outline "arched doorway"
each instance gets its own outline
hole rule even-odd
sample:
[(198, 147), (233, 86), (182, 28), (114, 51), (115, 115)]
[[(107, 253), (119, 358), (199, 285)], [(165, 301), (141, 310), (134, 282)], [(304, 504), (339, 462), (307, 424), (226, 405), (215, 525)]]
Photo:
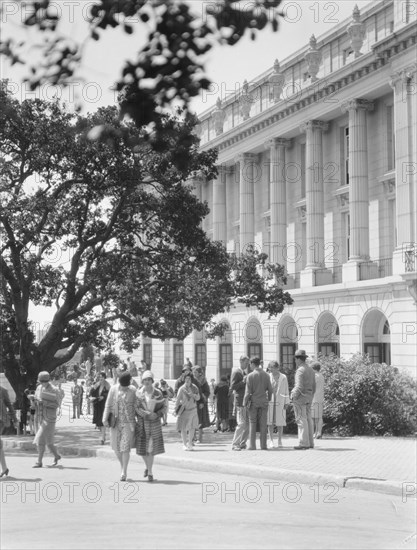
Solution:
[(263, 357), (263, 347), (262, 328), (260, 323), (258, 319), (252, 316), (247, 322), (245, 326), (245, 332), (246, 352), (249, 358), (254, 356), (258, 356), (261, 360)]
[(299, 335), (297, 325), (294, 319), (290, 315), (286, 315), (281, 318), (278, 328), (279, 338), (279, 360), (281, 365), (284, 370), (293, 368), (295, 363), (294, 354), (298, 347), (298, 339)]
[(228, 327), (223, 336), (218, 338), (219, 365), (218, 372), (218, 380), (222, 376), (226, 376), (230, 374), (232, 370), (233, 364), (233, 335), (231, 327), (229, 323), (225, 318), (221, 321), (226, 324)]
[(142, 359), (147, 365), (149, 369), (151, 369), (152, 363), (152, 339), (149, 337), (143, 336), (142, 339)]
[(362, 325), (362, 332), (363, 352), (369, 355), (369, 358), (372, 363), (385, 363), (389, 365), (391, 362), (391, 334), (389, 322), (385, 315), (379, 309), (372, 309), (365, 314)]
[(172, 347), (173, 365), (173, 376), (176, 380), (181, 375), (184, 364), (184, 346), (183, 341), (178, 340), (173, 338), (172, 342), (173, 348)]
[(203, 330), (194, 332), (194, 365), (197, 365), (205, 369), (207, 365), (206, 337), (204, 329)]
[(316, 349), (317, 353), (326, 356), (333, 354), (340, 357), (340, 335), (339, 326), (336, 319), (332, 313), (328, 312), (323, 312), (319, 317), (316, 323), (315, 336)]

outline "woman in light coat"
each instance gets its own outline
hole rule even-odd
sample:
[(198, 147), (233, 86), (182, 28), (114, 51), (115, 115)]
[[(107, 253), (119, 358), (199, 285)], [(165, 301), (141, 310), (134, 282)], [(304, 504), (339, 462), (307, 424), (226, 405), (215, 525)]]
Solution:
[(271, 383), (273, 391), (272, 397), (268, 407), (268, 415), (267, 420), (270, 442), (270, 448), (274, 447), (273, 435), (275, 425), (277, 428), (277, 435), (278, 437), (277, 446), (282, 447), (282, 441), (283, 427), (286, 426), (286, 410), (290, 404), (287, 376), (279, 371), (279, 364), (275, 361), (270, 361), (268, 367), (270, 373)]
[(196, 385), (192, 383), (192, 376), (190, 372), (184, 376), (184, 385), (181, 386), (178, 392), (175, 410), (178, 415), (177, 422), (177, 429), (181, 434), (183, 445), (183, 449), (189, 451), (193, 451), (193, 440), (195, 432), (199, 425), (197, 407), (197, 403), (200, 399), (200, 394)]
[(118, 383), (111, 387), (107, 397), (103, 415), (103, 426), (110, 426), (110, 443), (120, 463), (122, 470), (120, 480), (126, 482), (127, 474), (127, 469), (130, 457), (130, 453), (135, 441), (135, 424), (136, 388), (131, 385), (131, 376), (129, 372), (125, 372), (119, 375)]

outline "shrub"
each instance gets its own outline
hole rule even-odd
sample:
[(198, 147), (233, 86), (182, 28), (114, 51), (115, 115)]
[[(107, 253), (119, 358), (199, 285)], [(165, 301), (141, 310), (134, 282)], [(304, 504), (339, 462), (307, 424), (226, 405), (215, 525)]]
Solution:
[(324, 421), (326, 429), (342, 435), (409, 435), (415, 433), (417, 416), (416, 411), (416, 398), (417, 382), (409, 375), (400, 371), (396, 368), (385, 364), (371, 364), (367, 356), (357, 354), (347, 361), (334, 356), (318, 358), (322, 365), (321, 371), (325, 379)]

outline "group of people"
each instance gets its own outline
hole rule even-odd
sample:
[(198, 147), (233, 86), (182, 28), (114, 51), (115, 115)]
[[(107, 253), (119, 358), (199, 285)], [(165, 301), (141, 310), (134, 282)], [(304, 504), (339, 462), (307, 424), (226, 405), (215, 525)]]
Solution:
[[(292, 403), (298, 428), (298, 445), (293, 449), (302, 450), (314, 447), (314, 438), (321, 438), (323, 423), (324, 379), (320, 372), (320, 363), (314, 362), (311, 366), (306, 363), (307, 355), (305, 350), (297, 350), (295, 354), (296, 367), (295, 384), (290, 395), (286, 375), (280, 372), (278, 362), (274, 361), (269, 362), (267, 372), (263, 370), (260, 358), (243, 356), (240, 359), (240, 366), (232, 371), (231, 386), (234, 392), (237, 426), (232, 443), (232, 450), (237, 451), (244, 449), (255, 450), (257, 426), (259, 426), (260, 438), (260, 446), (261, 450), (267, 450), (267, 439), (269, 433), (269, 447), (283, 447), (282, 440), (283, 429), (286, 424), (287, 409)], [(277, 435), (277, 442), (273, 441), (275, 431)]]
[[(106, 440), (106, 428), (110, 429), (110, 443), (119, 461), (121, 469), (120, 481), (126, 481), (131, 449), (135, 448), (145, 463), (144, 476), (153, 482), (153, 468), (154, 456), (165, 452), (162, 428), (167, 422), (169, 400), (175, 396), (176, 428), (181, 435), (184, 450), (191, 451), (195, 444), (203, 443), (203, 430), (211, 425), (209, 410), (210, 399), (217, 398), (217, 416), (222, 419), (225, 413), (220, 410), (225, 401), (218, 398), (223, 394), (229, 396), (229, 384), (224, 380), (210, 389), (203, 368), (186, 363), (175, 385), (175, 391), (162, 379), (155, 383), (153, 373), (149, 370), (142, 372), (140, 388), (128, 370), (120, 372), (116, 383), (111, 386), (107, 380), (105, 371), (99, 373), (88, 391), (88, 397), (93, 406), (93, 423), (100, 429), (102, 445)], [(269, 434), (269, 447), (282, 447), (282, 438), (288, 407), (292, 404), (298, 428), (298, 445), (293, 449), (302, 450), (314, 448), (314, 438), (321, 438), (323, 423), (324, 379), (320, 372), (320, 365), (317, 361), (311, 365), (306, 364), (307, 354), (303, 349), (295, 352), (296, 370), (294, 387), (290, 394), (286, 375), (282, 373), (276, 361), (270, 361), (266, 372), (259, 357), (241, 356), (239, 366), (231, 371), (230, 386), (233, 397), (233, 408), (237, 423), (232, 443), (232, 451), (256, 450), (256, 432), (260, 431), (260, 449), (266, 450)], [(43, 370), (38, 376), (38, 385), (35, 391), (30, 390), (26, 396), (35, 414), (33, 429), (36, 433), (34, 441), (38, 450), (38, 457), (34, 467), (41, 469), (46, 446), (54, 456), (53, 465), (57, 465), (61, 459), (54, 442), (56, 420), (64, 395), (63, 390), (51, 383), (50, 374)], [(7, 419), (16, 425), (17, 419), (6, 390), (0, 386), (0, 433), (6, 425)], [(3, 448), (0, 441), (1, 477), (9, 474)], [(75, 379), (71, 394), (78, 397), (81, 392), (73, 388), (81, 387)], [(78, 408), (74, 409), (74, 416), (78, 413)]]

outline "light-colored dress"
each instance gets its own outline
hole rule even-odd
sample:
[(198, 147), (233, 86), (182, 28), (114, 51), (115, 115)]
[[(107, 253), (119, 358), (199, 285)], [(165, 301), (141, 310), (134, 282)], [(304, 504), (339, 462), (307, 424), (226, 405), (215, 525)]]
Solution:
[(277, 379), (270, 372), (271, 383), (273, 392), (271, 400), (268, 406), (268, 413), (267, 424), (273, 426), (286, 426), (286, 411), (284, 406), (290, 404), (287, 376), (281, 373)]
[(110, 413), (114, 414), (116, 418), (116, 426), (110, 429), (110, 442), (112, 449), (116, 452), (129, 452), (134, 445), (135, 437), (135, 414), (136, 390), (133, 386), (129, 386), (126, 390), (121, 389), (119, 384), (115, 384), (110, 390), (106, 402), (103, 415), (103, 426), (107, 422)]
[(177, 419), (177, 431), (181, 432), (183, 430), (189, 431), (197, 429), (199, 425), (197, 407), (196, 402), (199, 401), (200, 397), (198, 389), (193, 383), (188, 390), (185, 385), (181, 386), (178, 392), (176, 404), (176, 410), (180, 405), (184, 405), (183, 410)]

